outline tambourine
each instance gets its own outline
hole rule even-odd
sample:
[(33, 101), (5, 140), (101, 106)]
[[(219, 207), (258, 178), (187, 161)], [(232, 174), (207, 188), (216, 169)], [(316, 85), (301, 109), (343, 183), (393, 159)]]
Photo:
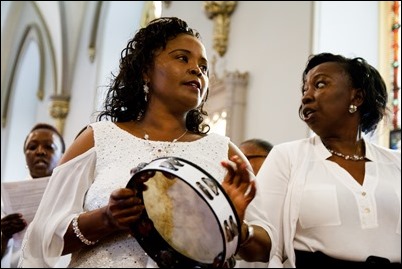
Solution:
[[(175, 157), (162, 157), (137, 167), (128, 183), (127, 188), (137, 188), (137, 196), (143, 200), (145, 208), (139, 221), (130, 227), (131, 233), (149, 256), (162, 268), (201, 268), (234, 267), (235, 263), (234, 256), (238, 250), (240, 237), (240, 222), (234, 207), (229, 198), (219, 183), (209, 174), (201, 168), (188, 160)], [(147, 173), (152, 176), (144, 183), (138, 184), (138, 180), (142, 173)], [(141, 189), (142, 184), (147, 187)]]

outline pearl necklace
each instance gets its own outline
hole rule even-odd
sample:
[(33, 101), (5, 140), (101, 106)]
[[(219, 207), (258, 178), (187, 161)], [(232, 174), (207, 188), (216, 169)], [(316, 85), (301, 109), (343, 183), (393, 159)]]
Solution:
[(331, 154), (344, 158), (345, 160), (360, 161), (365, 159), (365, 156), (360, 156), (355, 154), (351, 155), (345, 155), (341, 153), (335, 151), (327, 147), (328, 150)]
[[(153, 158), (157, 158), (164, 157), (170, 154), (173, 149), (173, 144), (180, 140), (182, 138), (187, 134), (188, 130), (186, 128), (185, 132), (178, 137), (174, 139), (170, 142), (166, 141), (153, 141), (156, 143), (152, 144), (151, 143), (150, 139), (149, 141), (149, 136), (144, 129), (144, 140), (148, 141), (148, 145), (149, 144), (151, 148), (151, 152), (150, 153)], [(167, 145), (162, 145), (162, 144), (166, 144)]]

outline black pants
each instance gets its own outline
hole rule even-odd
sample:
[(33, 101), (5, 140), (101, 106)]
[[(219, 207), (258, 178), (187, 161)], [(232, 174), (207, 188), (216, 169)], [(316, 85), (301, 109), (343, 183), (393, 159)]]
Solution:
[(356, 269), (365, 268), (402, 268), (400, 263), (391, 263), (388, 259), (380, 257), (373, 256), (369, 256), (366, 261), (360, 262), (342, 260), (330, 257), (321, 252), (311, 252), (295, 250), (296, 256), (296, 268), (313, 268), (317, 267), (322, 268), (331, 267), (342, 268), (342, 265), (345, 269), (347, 267)]

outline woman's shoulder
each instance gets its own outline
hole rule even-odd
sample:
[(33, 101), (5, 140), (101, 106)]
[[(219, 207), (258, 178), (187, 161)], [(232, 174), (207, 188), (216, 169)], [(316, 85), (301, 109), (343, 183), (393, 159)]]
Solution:
[(60, 161), (60, 164), (64, 163), (84, 153), (90, 149), (94, 147), (93, 131), (91, 128), (87, 128), (77, 137), (63, 155)]
[(269, 159), (274, 159), (278, 162), (282, 162), (286, 161), (297, 163), (302, 163), (308, 160), (314, 160), (318, 158), (322, 158), (320, 151), (320, 141), (318, 137), (311, 137), (279, 143), (275, 144), (269, 154)]
[(366, 147), (366, 154), (369, 158), (375, 156), (385, 161), (387, 160), (389, 161), (398, 163), (400, 166), (401, 160), (401, 152), (400, 150), (390, 149), (380, 145), (374, 143), (369, 141), (365, 141)]
[(310, 138), (306, 138), (295, 140), (282, 142), (274, 145), (274, 148), (278, 149), (287, 150), (295, 150), (297, 149), (311, 147), (315, 145), (319, 142), (317, 139), (317, 137), (308, 137)]
[(92, 123), (91, 123), (88, 125), (92, 127), (92, 129), (96, 129), (108, 127), (111, 127), (115, 125), (116, 124), (110, 121), (97, 121)]
[(210, 150), (210, 151), (219, 152), (223, 152), (227, 155), (229, 149), (230, 139), (229, 137), (216, 133), (210, 133), (199, 136), (197, 134), (198, 138), (190, 141), (184, 143), (186, 143), (190, 142), (191, 146), (197, 148), (201, 151)]
[(203, 136), (202, 138), (204, 138), (208, 137), (208, 139), (219, 140), (230, 141), (230, 137), (217, 133), (213, 132), (209, 133)]
[(226, 142), (228, 145), (230, 141), (230, 138), (228, 137), (217, 133), (209, 132), (210, 133), (202, 134), (198, 134), (192, 133), (186, 141), (183, 142), (195, 142), (200, 144), (204, 144), (219, 143)]
[(100, 137), (117, 136), (130, 134), (128, 127), (127, 129), (128, 123), (126, 122), (122, 122), (102, 121), (96, 121), (98, 122), (91, 123), (90, 126), (93, 129), (95, 140), (99, 138)]

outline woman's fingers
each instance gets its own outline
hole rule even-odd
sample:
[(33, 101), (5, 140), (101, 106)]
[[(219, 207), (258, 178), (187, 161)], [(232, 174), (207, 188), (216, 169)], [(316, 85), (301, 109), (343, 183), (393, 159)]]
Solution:
[(110, 221), (117, 227), (124, 229), (128, 228), (130, 224), (138, 220), (142, 213), (145, 208), (143, 202), (140, 198), (136, 197), (136, 190), (128, 188), (122, 188), (112, 192), (110, 196), (107, 212)]
[(221, 164), (227, 169), (227, 173), (222, 184), (222, 188), (223, 187), (230, 198), (232, 202), (240, 219), (244, 218), (245, 211), (250, 202), (254, 199), (256, 192), (256, 185), (254, 179), (254, 174), (249, 170), (247, 165), (242, 159), (237, 156), (233, 156), (229, 161), (225, 161)]
[(223, 161), (222, 164), (227, 170), (228, 171), (224, 179), (225, 182), (229, 184), (233, 184), (237, 187), (242, 186), (240, 185), (244, 184), (248, 185), (250, 181), (250, 173), (247, 168), (248, 168), (246, 164), (241, 158), (236, 155), (233, 155), (229, 161)]

